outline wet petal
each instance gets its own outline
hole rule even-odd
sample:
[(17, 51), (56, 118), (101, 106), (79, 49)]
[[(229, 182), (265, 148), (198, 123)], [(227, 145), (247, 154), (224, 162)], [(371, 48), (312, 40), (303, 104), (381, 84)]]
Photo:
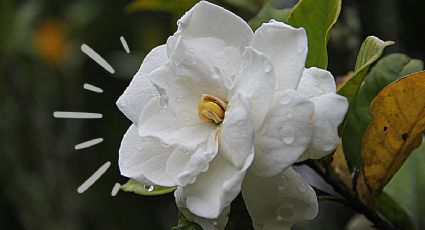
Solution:
[(260, 176), (273, 176), (280, 173), (297, 161), (299, 157), (303, 154), (308, 147), (311, 141), (313, 129), (311, 120), (314, 112), (314, 105), (309, 99), (297, 92), (292, 90), (286, 90), (276, 95), (271, 108), (262, 127), (259, 131), (255, 138), (255, 152), (256, 156), (251, 171)]
[(211, 37), (221, 40), (230, 46), (233, 46), (237, 48), (241, 51), (247, 46), (252, 37), (253, 33), (250, 27), (243, 19), (229, 11), (221, 7), (205, 1), (201, 1), (188, 11), (178, 22), (178, 29), (176, 33), (168, 39), (167, 44), (170, 55), (173, 51), (177, 37), (181, 36), (187, 38)]
[(321, 158), (328, 154), (335, 149), (338, 145), (340, 140), (338, 134), (338, 127), (343, 120), (348, 108), (348, 102), (346, 98), (336, 94), (332, 93), (330, 94), (326, 94), (312, 99), (315, 109), (313, 120), (314, 129), (313, 134), (312, 142), (308, 150), (302, 157), (300, 160), (309, 159), (307, 158), (317, 159)]
[(298, 86), (297, 91), (302, 93), (307, 97), (311, 98), (325, 94), (332, 93), (336, 93), (336, 88), (335, 81), (331, 73), (326, 70), (321, 69), (314, 67), (304, 70), (302, 77)]
[(122, 175), (136, 180), (144, 184), (152, 185), (152, 184), (164, 186), (173, 186), (175, 185), (168, 176), (165, 171), (166, 162), (174, 148), (162, 146), (159, 141), (152, 139), (139, 137), (137, 130), (137, 127), (133, 124), (128, 130), (124, 136), (119, 151), (119, 167)]
[(195, 182), (184, 187), (182, 187), (182, 192), (183, 196), (178, 197), (177, 203), (184, 203), (187, 208), (194, 214), (201, 217), (209, 219), (215, 219), (219, 217), (225, 208), (229, 206), (239, 193), (241, 190), (241, 185), (245, 175), (246, 171), (251, 164), (254, 156), (252, 151), (251, 153), (244, 163), (243, 167), (239, 169), (233, 166), (233, 164), (218, 154), (210, 164), (208, 171), (198, 176)]
[(275, 77), (273, 69), (273, 65), (268, 57), (250, 47), (248, 47), (244, 52), (242, 64), (235, 80), (235, 92), (247, 98), (248, 98), (251, 114), (256, 130), (260, 127), (263, 122), (266, 115), (269, 110), (272, 101), (275, 84)]
[(318, 214), (318, 204), (315, 192), (303, 179), (296, 171), (290, 168), (277, 176), (264, 178), (265, 177), (258, 177), (253, 174), (248, 174), (243, 184), (242, 193), (248, 210), (252, 219), (255, 230), (274, 230), (291, 229), (292, 225), (300, 221), (313, 219)]
[(124, 92), (117, 101), (116, 103), (118, 107), (133, 123), (137, 123), (139, 115), (146, 103), (148, 103), (154, 96), (159, 95), (149, 80), (149, 75), (151, 72), (167, 62), (168, 60), (165, 44), (155, 48), (149, 53), (147, 54), (140, 67), (138, 71)]
[(306, 31), (302, 28), (294, 28), (284, 23), (275, 21), (268, 23), (264, 23), (261, 27), (256, 30), (250, 45), (259, 51), (264, 53), (269, 56), (273, 63), (276, 76), (276, 90), (292, 89), (296, 89), (300, 80), (304, 68), (307, 55), (307, 38)]
[(174, 111), (169, 110), (160, 105), (160, 98), (153, 98), (145, 107), (141, 113), (138, 124), (138, 131), (140, 136), (145, 137), (150, 137), (158, 139), (162, 143), (166, 145), (170, 145), (184, 149), (194, 150), (207, 141), (210, 133), (215, 127), (212, 123), (203, 121), (198, 118), (176, 116)]

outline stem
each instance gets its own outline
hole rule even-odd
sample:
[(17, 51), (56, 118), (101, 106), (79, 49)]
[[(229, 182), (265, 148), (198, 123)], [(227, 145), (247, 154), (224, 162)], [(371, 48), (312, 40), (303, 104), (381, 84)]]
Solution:
[(389, 222), (383, 218), (375, 211), (369, 208), (362, 203), (352, 191), (348, 189), (331, 175), (329, 168), (324, 168), (322, 164), (316, 160), (307, 161), (307, 165), (308, 165), (314, 170), (328, 183), (334, 188), (336, 192), (337, 192), (346, 199), (345, 205), (346, 204), (357, 212), (362, 214), (372, 222), (376, 228), (383, 230), (395, 230), (395, 227)]

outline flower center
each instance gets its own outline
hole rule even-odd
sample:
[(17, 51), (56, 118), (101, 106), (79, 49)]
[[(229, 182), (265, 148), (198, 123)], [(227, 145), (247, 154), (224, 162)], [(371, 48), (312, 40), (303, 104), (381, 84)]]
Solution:
[(227, 103), (220, 99), (211, 95), (203, 94), (201, 98), (198, 103), (198, 115), (201, 120), (210, 120), (218, 124), (222, 122), (224, 118), (226, 107), (227, 109)]

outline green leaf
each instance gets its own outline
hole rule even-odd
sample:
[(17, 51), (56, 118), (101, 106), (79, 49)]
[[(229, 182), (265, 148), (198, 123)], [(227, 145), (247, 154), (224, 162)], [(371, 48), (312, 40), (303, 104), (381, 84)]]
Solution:
[(341, 0), (300, 0), (298, 4), (293, 8), (288, 18), (287, 23), (295, 27), (303, 27), (306, 29), (308, 37), (308, 49), (309, 49), (306, 63), (306, 67), (310, 67), (314, 66), (319, 68), (326, 69), (328, 65), (327, 43), (329, 39), (331, 29), (336, 22), (341, 10)]
[(179, 219), (178, 224), (178, 226), (172, 228), (171, 230), (202, 230), (202, 227), (195, 223), (190, 219), (190, 215), (191, 215), (187, 209), (182, 208), (182, 209), (179, 210), (178, 219)]
[(346, 122), (342, 135), (342, 141), (345, 155), (349, 166), (352, 172), (361, 165), (361, 158), (360, 154), (363, 135), (371, 121), (371, 117), (369, 109), (370, 104), (374, 97), (386, 86), (392, 82), (406, 75), (419, 71), (423, 69), (423, 62), (419, 60), (409, 58), (409, 57), (403, 54), (391, 54), (381, 59), (372, 69), (365, 79), (363, 84), (360, 89), (358, 94), (350, 106), (350, 113), (347, 115)]
[(165, 12), (173, 14), (181, 15), (182, 14), (189, 9), (199, 1), (197, 0), (134, 0), (126, 6), (126, 10), (130, 12), (139, 11), (158, 11)]
[(390, 220), (391, 223), (395, 225), (396, 229), (400, 229), (411, 230), (415, 229), (415, 226), (411, 219), (404, 208), (400, 206), (397, 202), (384, 192), (380, 194), (380, 196), (377, 203), (376, 209), (389, 220)]
[(384, 190), (388, 195), (390, 197), (401, 206), (414, 221), (417, 229), (425, 229), (425, 188), (425, 141), (423, 140), (422, 144), (418, 149), (414, 150), (410, 156), (384, 189)]
[(121, 190), (125, 191), (126, 192), (132, 192), (139, 195), (150, 196), (155, 196), (167, 194), (173, 192), (176, 188), (177, 187), (172, 187), (154, 186), (150, 186), (144, 185), (132, 179), (128, 179), (130, 180), (125, 184), (121, 186)]
[(257, 14), (257, 15), (248, 22), (248, 23), (254, 31), (255, 30), (260, 27), (263, 23), (270, 21), (272, 19), (278, 20), (279, 21), (286, 22), (287, 19), (291, 10), (292, 9), (277, 9), (273, 7), (272, 7), (270, 3), (266, 3), (262, 8)]
[(368, 36), (365, 40), (361, 46), (359, 53), (357, 57), (354, 73), (338, 90), (339, 95), (346, 96), (350, 106), (357, 94), (363, 81), (367, 74), (371, 65), (379, 59), (383, 53), (385, 47), (395, 44), (393, 41), (387, 41), (385, 42), (374, 36)]

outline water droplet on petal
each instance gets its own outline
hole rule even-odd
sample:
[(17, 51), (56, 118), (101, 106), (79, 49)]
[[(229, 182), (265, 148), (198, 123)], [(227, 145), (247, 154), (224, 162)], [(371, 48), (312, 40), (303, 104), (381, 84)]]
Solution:
[(264, 67), (264, 72), (266, 73), (270, 73), (272, 69), (272, 66), (270, 64), (266, 64)]
[(277, 215), (276, 220), (279, 221), (283, 221), (288, 222), (293, 220), (294, 216), (295, 213), (293, 212), (295, 211), (294, 208), (292, 204), (283, 204), (285, 205), (281, 205), (277, 210)]
[(194, 52), (194, 48), (190, 48), (189, 50), (190, 52)]
[(269, 23), (276, 22), (278, 21), (275, 19), (271, 19), (270, 18)]
[(212, 68), (212, 72), (211, 77), (215, 79), (218, 79), (221, 75), (222, 74), (219, 68), (214, 66)]
[(287, 144), (292, 144), (294, 142), (295, 138), (295, 133), (293, 128), (288, 127), (284, 127), (281, 131), (281, 135), (284, 143)]
[(289, 184), (288, 185), (288, 180), (286, 176), (282, 175), (284, 176), (279, 177), (277, 182), (276, 184), (279, 191), (283, 191), (287, 189)]

